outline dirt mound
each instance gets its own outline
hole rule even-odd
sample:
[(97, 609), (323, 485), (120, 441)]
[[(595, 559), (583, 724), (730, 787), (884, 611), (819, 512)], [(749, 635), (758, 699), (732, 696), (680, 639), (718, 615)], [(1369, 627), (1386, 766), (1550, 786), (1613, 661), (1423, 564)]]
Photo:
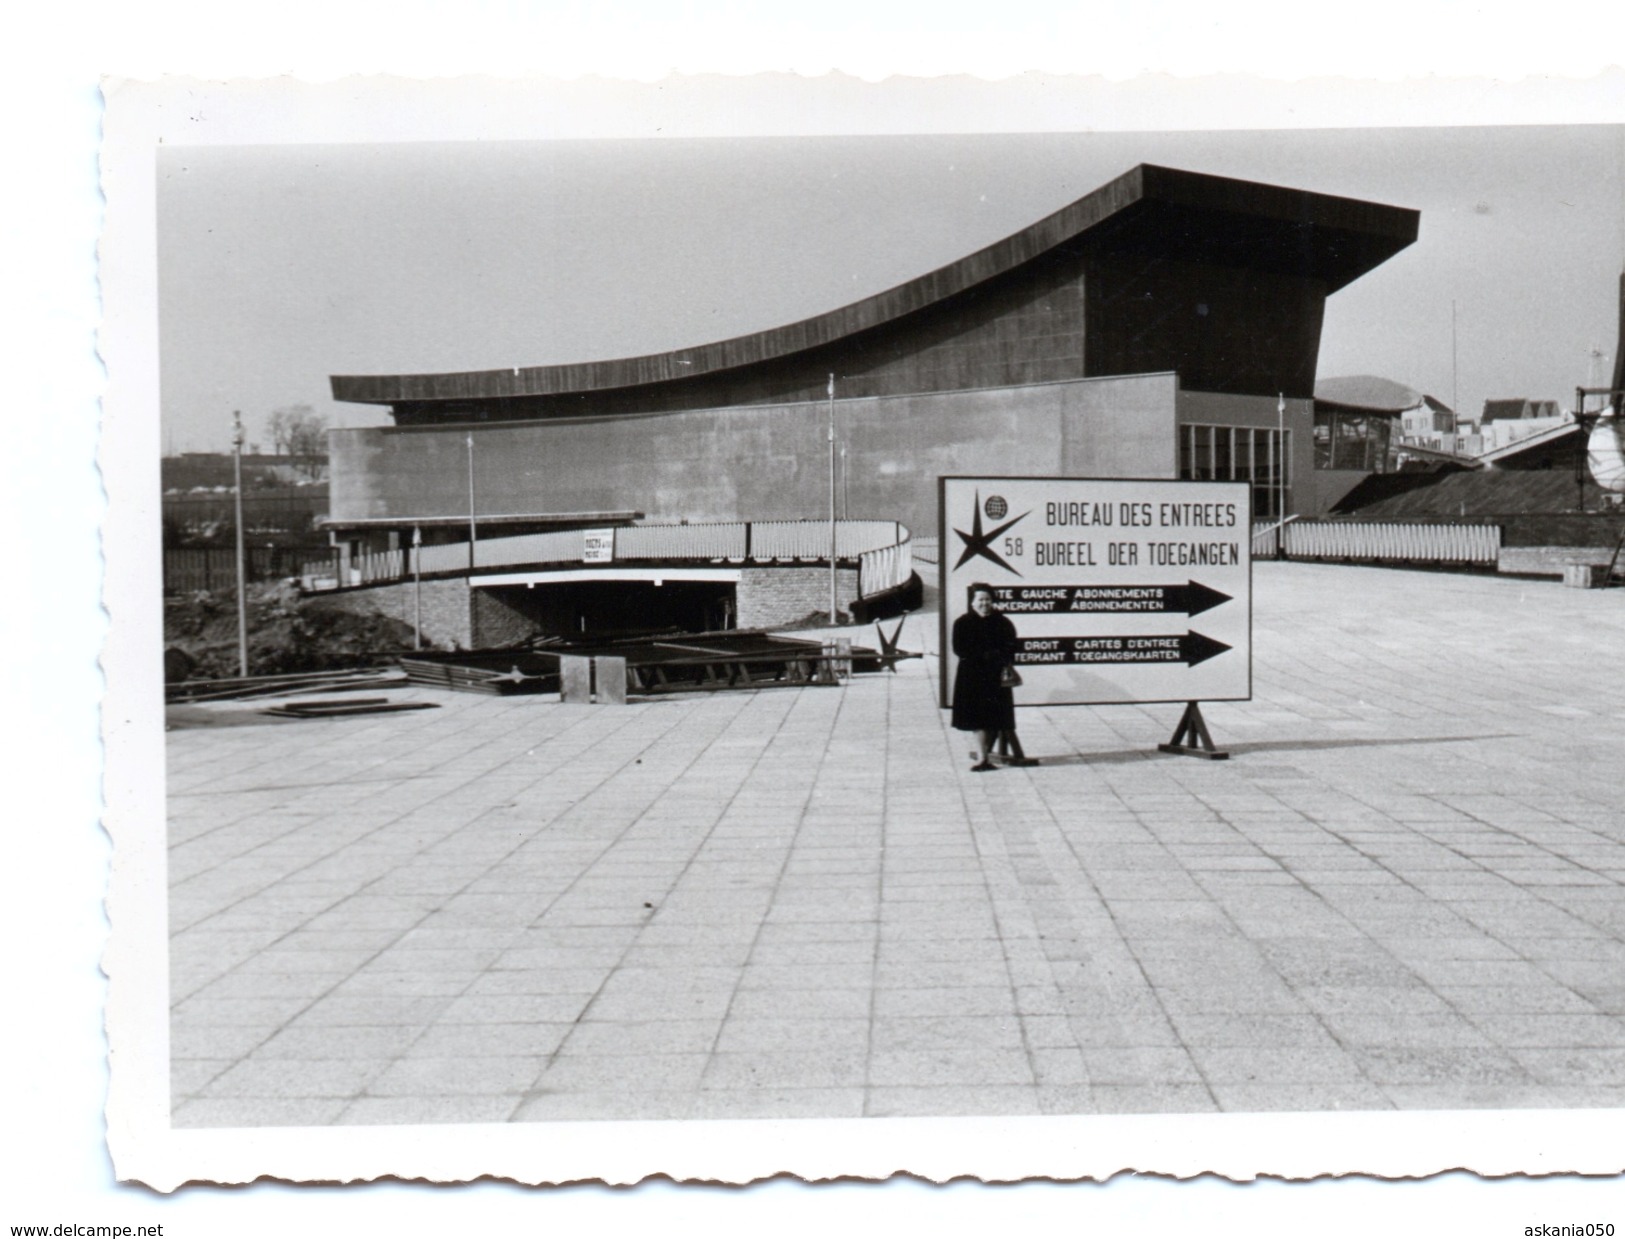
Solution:
[[(248, 586), (249, 675), (280, 674), (363, 666), (377, 655), (410, 648), (413, 630), (406, 624), (383, 617), (355, 615), (305, 604), (292, 584), (281, 582)], [(236, 601), (234, 594), (200, 591), (165, 599), (165, 643), (191, 661), (188, 679), (230, 677), (240, 674)], [(166, 656), (166, 665), (183, 666), (183, 660)]]

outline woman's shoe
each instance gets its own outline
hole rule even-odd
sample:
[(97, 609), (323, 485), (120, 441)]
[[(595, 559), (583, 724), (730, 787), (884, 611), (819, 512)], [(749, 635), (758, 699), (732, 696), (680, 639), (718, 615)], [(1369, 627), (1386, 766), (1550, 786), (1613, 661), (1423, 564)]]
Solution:
[(970, 768), (971, 772), (984, 772), (996, 770), (997, 766), (985, 760), (974, 765)]

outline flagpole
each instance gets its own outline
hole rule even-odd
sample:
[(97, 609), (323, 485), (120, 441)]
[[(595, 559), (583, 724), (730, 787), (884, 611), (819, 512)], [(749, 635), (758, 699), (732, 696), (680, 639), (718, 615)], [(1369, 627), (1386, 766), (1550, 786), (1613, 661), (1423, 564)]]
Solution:
[(829, 622), (833, 626), (838, 624), (836, 494), (834, 408), (835, 376), (830, 372), (828, 383), (828, 422), (827, 429), (828, 451), (829, 531), (830, 589)]

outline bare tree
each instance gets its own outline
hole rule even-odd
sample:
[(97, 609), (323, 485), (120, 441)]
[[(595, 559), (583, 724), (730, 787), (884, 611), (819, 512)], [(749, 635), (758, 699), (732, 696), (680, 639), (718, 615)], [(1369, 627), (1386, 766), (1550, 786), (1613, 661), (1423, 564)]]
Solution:
[(314, 412), (307, 406), (285, 406), (273, 410), (267, 420), (266, 432), (272, 443), (274, 455), (287, 456), (293, 422), (299, 414)]
[(327, 463), (327, 422), (310, 406), (301, 404), (281, 407), (273, 411), (268, 418), (267, 429), (277, 454), (289, 458), (296, 471), (311, 479), (321, 477)]

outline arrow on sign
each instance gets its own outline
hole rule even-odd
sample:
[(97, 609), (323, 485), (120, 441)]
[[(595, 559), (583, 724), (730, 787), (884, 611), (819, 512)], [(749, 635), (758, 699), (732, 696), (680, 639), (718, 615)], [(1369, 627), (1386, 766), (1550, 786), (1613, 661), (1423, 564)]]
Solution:
[(1228, 645), (1194, 631), (1182, 634), (1105, 636), (1067, 636), (1020, 639), (1015, 657), (1016, 664), (1027, 666), (1092, 664), (1096, 663), (1181, 664), (1193, 667), (1231, 649)]
[(1167, 610), (1194, 616), (1230, 600), (1231, 596), (1190, 579), (1184, 587), (1174, 586), (1165, 590), (1168, 601)]
[(1229, 645), (1207, 637), (1195, 631), (1189, 631), (1181, 639), (1184, 661), (1192, 667), (1231, 649)]
[(996, 594), (1000, 608), (1013, 613), (1045, 614), (1105, 612), (1122, 613), (1181, 613), (1194, 616), (1231, 600), (1231, 596), (1194, 581), (1181, 585), (1082, 585), (997, 587)]

